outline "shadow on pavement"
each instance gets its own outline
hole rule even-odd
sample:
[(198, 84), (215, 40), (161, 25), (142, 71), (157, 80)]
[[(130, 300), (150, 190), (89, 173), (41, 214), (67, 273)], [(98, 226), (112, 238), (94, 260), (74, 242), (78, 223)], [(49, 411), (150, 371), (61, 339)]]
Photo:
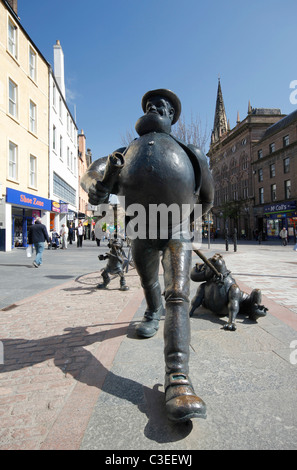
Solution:
[(65, 375), (69, 374), (76, 380), (89, 386), (96, 387), (109, 394), (128, 401), (137, 406), (139, 410), (147, 416), (148, 420), (143, 433), (151, 440), (158, 442), (174, 442), (185, 438), (192, 430), (192, 422), (175, 425), (168, 422), (165, 412), (164, 393), (159, 390), (160, 384), (157, 384), (151, 389), (134, 380), (117, 375), (110, 371), (90, 352), (83, 347), (118, 336), (127, 335), (128, 323), (123, 323), (122, 326), (112, 329), (104, 330), (91, 334), (86, 330), (91, 327), (105, 327), (109, 324), (84, 326), (64, 329), (65, 334), (38, 339), (29, 340), (24, 338), (2, 339), (4, 351), (4, 364), (0, 365), (0, 373), (15, 371), (52, 359), (54, 363)]

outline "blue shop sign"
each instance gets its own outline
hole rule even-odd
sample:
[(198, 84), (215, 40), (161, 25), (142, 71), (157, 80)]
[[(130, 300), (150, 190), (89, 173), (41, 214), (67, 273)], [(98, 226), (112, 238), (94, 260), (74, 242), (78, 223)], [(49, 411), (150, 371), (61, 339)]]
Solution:
[(278, 203), (273, 204), (264, 207), (264, 212), (265, 214), (270, 213), (293, 211), (296, 210), (296, 201), (288, 201), (290, 202)]
[(51, 207), (52, 201), (35, 195), (20, 191), (8, 188), (6, 190), (6, 201), (7, 203), (30, 207), (41, 210), (51, 211)]

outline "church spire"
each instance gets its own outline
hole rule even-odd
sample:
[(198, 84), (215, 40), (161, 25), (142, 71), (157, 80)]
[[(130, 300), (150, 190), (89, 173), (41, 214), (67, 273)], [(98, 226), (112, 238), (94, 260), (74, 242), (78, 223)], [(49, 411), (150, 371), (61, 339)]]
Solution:
[(222, 92), (221, 88), (220, 77), (219, 77), (218, 81), (218, 85), (216, 105), (213, 129), (211, 139), (211, 143), (214, 143), (218, 141), (222, 135), (226, 133), (228, 129), (228, 127), (225, 109)]

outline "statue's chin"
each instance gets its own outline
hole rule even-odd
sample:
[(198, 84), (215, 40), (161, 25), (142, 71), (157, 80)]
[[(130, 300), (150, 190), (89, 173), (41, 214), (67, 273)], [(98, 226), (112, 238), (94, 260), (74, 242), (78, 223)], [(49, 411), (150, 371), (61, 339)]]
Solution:
[(136, 131), (140, 136), (146, 134), (150, 132), (162, 132), (170, 134), (171, 130), (171, 121), (167, 117), (163, 117), (158, 114), (150, 113), (151, 114), (146, 114), (138, 119), (135, 126)]

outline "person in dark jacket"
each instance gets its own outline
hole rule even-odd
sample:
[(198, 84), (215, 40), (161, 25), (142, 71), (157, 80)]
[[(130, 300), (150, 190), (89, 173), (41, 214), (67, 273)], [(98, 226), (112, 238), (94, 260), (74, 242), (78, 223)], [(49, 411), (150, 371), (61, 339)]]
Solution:
[(35, 224), (30, 227), (28, 235), (28, 240), (29, 244), (33, 244), (35, 248), (36, 252), (36, 257), (32, 265), (37, 268), (42, 264), (42, 257), (44, 249), (44, 245), (45, 239), (50, 244), (50, 239), (47, 230), (46, 226), (42, 223), (39, 217), (35, 219)]

